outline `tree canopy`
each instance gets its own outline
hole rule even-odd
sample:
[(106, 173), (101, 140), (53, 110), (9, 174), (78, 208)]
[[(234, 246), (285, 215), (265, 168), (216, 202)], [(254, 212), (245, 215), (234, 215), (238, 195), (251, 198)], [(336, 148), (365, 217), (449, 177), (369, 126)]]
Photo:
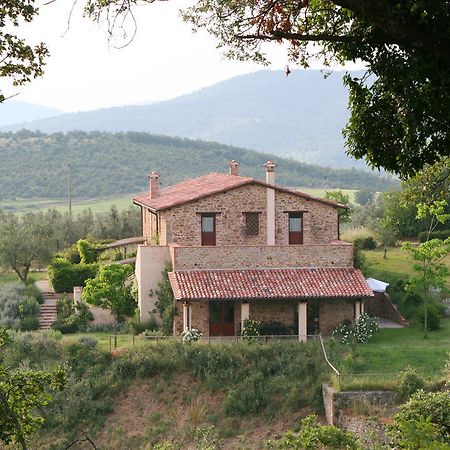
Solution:
[(307, 68), (314, 59), (319, 59), (326, 65), (336, 62), (341, 64), (361, 60), (367, 66), (366, 73), (361, 77), (346, 76), (345, 82), (349, 89), (350, 120), (344, 131), (348, 153), (358, 158), (364, 158), (370, 165), (398, 173), (405, 177), (413, 174), (426, 163), (431, 163), (449, 154), (450, 112), (448, 71), (450, 63), (449, 2), (445, 0), (426, 1), (410, 0), (387, 1), (383, 0), (279, 0), (247, 0), (241, 1), (201, 0), (184, 12), (184, 18), (197, 28), (204, 27), (217, 38), (229, 57), (267, 62), (261, 44), (268, 41), (289, 42), (289, 59)]

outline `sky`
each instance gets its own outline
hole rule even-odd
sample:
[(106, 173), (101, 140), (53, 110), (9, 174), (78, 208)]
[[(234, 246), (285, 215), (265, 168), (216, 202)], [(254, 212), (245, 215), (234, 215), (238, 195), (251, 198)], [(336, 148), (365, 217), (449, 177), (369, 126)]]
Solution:
[[(137, 21), (137, 33), (130, 45), (121, 49), (116, 48), (108, 42), (105, 24), (97, 24), (82, 16), (82, 7), (84, 0), (79, 1), (72, 14), (69, 29), (67, 26), (72, 0), (57, 0), (41, 7), (40, 16), (30, 24), (21, 25), (18, 33), (32, 42), (45, 42), (50, 50), (44, 77), (33, 81), (27, 86), (15, 88), (1, 86), (6, 94), (19, 94), (13, 99), (57, 108), (67, 111), (87, 110), (134, 103), (159, 101), (176, 97), (229, 78), (264, 68), (254, 63), (226, 60), (216, 46), (215, 39), (203, 31), (192, 33), (190, 25), (183, 23), (178, 14), (179, 9), (189, 4), (188, 0), (176, 0), (140, 6), (135, 9)], [(286, 64), (285, 53), (279, 48), (269, 52), (273, 61), (272, 69), (283, 69)]]
[[(18, 94), (13, 99), (57, 108), (69, 112), (88, 110), (131, 104), (161, 101), (189, 93), (232, 77), (265, 68), (252, 62), (231, 61), (224, 58), (214, 38), (204, 31), (193, 33), (189, 24), (183, 23), (179, 15), (179, 9), (187, 6), (195, 0), (180, 0), (160, 1), (134, 9), (137, 22), (137, 33), (133, 41), (124, 48), (118, 49), (108, 41), (107, 24), (97, 24), (83, 17), (82, 7), (87, 0), (78, 0), (71, 16), (72, 0), (41, 0), (40, 15), (30, 24), (23, 24), (14, 31), (32, 43), (45, 42), (50, 50), (44, 76), (27, 85), (14, 88), (1, 84), (4, 95)], [(267, 52), (272, 63), (270, 69), (284, 69), (287, 63), (286, 53), (282, 46), (273, 43)]]

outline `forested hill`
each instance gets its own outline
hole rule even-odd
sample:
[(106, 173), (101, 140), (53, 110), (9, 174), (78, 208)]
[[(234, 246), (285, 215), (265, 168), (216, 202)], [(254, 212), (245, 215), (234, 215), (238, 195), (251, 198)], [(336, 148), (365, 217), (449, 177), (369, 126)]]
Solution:
[(333, 167), (363, 167), (364, 163), (355, 161), (345, 154), (343, 138), (341, 132), (347, 121), (348, 116), (347, 105), (348, 93), (342, 82), (343, 72), (335, 71), (327, 79), (319, 70), (295, 70), (287, 78), (282, 71), (270, 71), (266, 70), (235, 77), (190, 94), (160, 103), (143, 105), (133, 105), (69, 114), (6, 127), (5, 131), (22, 129), (37, 130), (47, 133), (64, 132), (72, 130), (120, 132), (137, 131), (212, 141), (248, 148), (284, 156), (292, 156), (301, 161)]
[(214, 143), (131, 132), (114, 134), (97, 132), (87, 133), (81, 131), (48, 135), (22, 130), (21, 132), (0, 134), (0, 196), (4, 199), (16, 198), (61, 197), (67, 195), (67, 163), (71, 161), (73, 193), (75, 197), (97, 197), (141, 192), (147, 189), (148, 184), (147, 173), (152, 170), (160, 170), (163, 186), (213, 171), (227, 172), (229, 160), (236, 159), (241, 163), (240, 174), (258, 178), (264, 178), (262, 164), (268, 159), (274, 159), (278, 164), (277, 182), (283, 185), (292, 186), (367, 188), (374, 190), (384, 190), (396, 183), (376, 175), (352, 169), (331, 170), (272, 155)]

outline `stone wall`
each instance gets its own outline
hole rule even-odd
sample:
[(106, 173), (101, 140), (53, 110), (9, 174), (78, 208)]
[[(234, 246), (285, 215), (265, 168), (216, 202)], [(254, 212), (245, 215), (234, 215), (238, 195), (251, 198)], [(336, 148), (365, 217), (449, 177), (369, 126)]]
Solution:
[[(165, 244), (176, 243), (182, 246), (196, 246), (201, 245), (201, 213), (216, 213), (216, 246), (237, 245), (266, 245), (266, 188), (258, 184), (246, 185), (213, 195), (160, 212), (161, 218), (161, 231), (160, 242)], [(331, 206), (315, 200), (301, 197), (282, 191), (275, 190), (275, 205), (276, 209), (275, 226), (275, 245), (288, 245), (288, 211), (304, 211), (303, 227), (305, 244), (325, 243), (338, 239), (337, 214), (337, 209)], [(245, 231), (245, 217), (244, 212), (260, 212), (260, 233), (256, 236), (246, 236)]]
[(354, 300), (342, 299), (321, 299), (319, 302), (319, 324), (320, 332), (326, 335), (330, 334), (337, 326), (345, 320), (354, 320)]
[(174, 246), (171, 251), (174, 270), (184, 270), (201, 269), (205, 270), (222, 269), (278, 268), (299, 267), (353, 267), (353, 245), (344, 242), (325, 245), (250, 246), (201, 247), (186, 247)]
[(364, 309), (366, 313), (372, 316), (388, 319), (401, 325), (407, 326), (410, 323), (401, 315), (396, 306), (392, 301), (387, 293), (381, 292), (374, 292), (375, 296), (374, 298), (366, 299), (364, 301)]
[(346, 409), (350, 408), (355, 405), (362, 404), (378, 406), (391, 406), (395, 404), (395, 393), (391, 391), (338, 391), (324, 382), (322, 389), (326, 419), (328, 424), (337, 426), (341, 425), (342, 412)]
[(293, 326), (297, 325), (298, 319), (298, 314), (297, 310), (298, 306), (298, 301), (288, 300), (276, 300), (270, 301), (263, 300), (259, 301), (251, 301), (249, 311), (249, 320), (257, 320), (263, 322), (272, 322), (274, 321), (279, 322), (287, 326)]

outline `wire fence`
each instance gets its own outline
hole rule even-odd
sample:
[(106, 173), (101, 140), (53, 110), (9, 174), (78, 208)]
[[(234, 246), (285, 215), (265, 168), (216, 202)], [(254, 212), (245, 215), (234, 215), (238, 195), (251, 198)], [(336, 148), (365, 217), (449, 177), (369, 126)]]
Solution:
[[(218, 344), (230, 344), (241, 342), (255, 342), (261, 344), (268, 344), (274, 342), (304, 342), (319, 341), (319, 335), (263, 335), (261, 336), (203, 336), (199, 338), (197, 342), (201, 344), (211, 345)], [(180, 336), (154, 336), (138, 335), (134, 336), (126, 335), (117, 334), (109, 336), (109, 347), (110, 351), (116, 350), (122, 348), (137, 347), (147, 342), (154, 342), (171, 341), (182, 342), (183, 338)]]

